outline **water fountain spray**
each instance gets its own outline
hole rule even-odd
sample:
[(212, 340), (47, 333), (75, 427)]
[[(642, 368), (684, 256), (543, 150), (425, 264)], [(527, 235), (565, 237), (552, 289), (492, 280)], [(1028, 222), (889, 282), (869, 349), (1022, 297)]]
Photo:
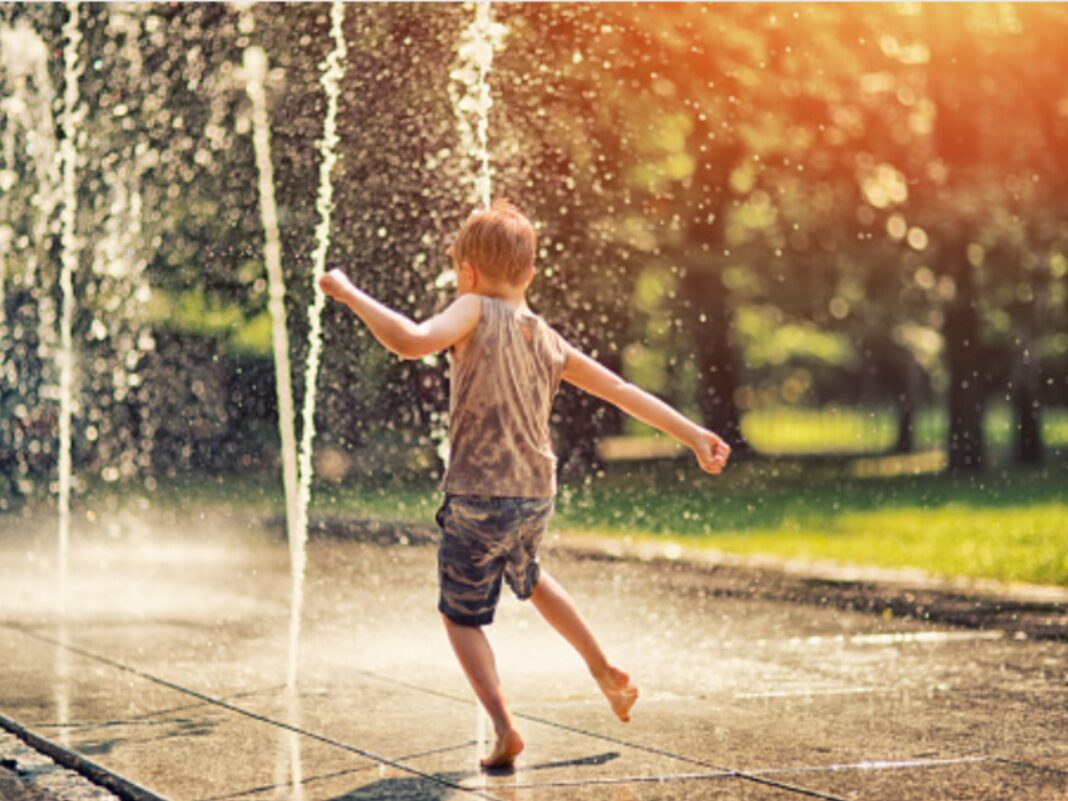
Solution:
[(490, 0), (479, 0), (475, 4), (475, 17), (462, 33), (458, 52), (459, 64), (451, 73), (450, 94), (456, 115), (461, 152), (476, 163), (468, 181), (471, 185), (474, 202), (488, 208), (491, 201), (492, 172), (489, 145), (489, 112), (492, 105), (492, 96), (488, 81), (495, 53), (501, 46), (507, 29), (504, 25), (493, 21)]
[[(492, 200), (492, 173), (489, 143), (489, 113), (493, 101), (488, 80), (495, 52), (502, 46), (507, 27), (493, 21), (490, 0), (476, 0), (474, 19), (462, 33), (458, 50), (459, 64), (451, 73), (449, 90), (456, 118), (461, 152), (475, 164), (470, 171), (471, 201), (483, 208), (489, 208)], [(437, 442), (437, 454), (444, 464), (448, 464), (450, 449), (447, 425), (439, 425), (431, 430), (431, 439)], [(476, 702), (476, 757), (481, 758), (486, 737), (486, 715)], [(442, 289), (456, 284), (456, 271), (450, 268), (437, 277), (434, 285)]]
[(302, 423), (299, 462), (298, 518), (295, 533), (299, 540), (293, 553), (299, 553), (299, 560), (293, 561), (293, 601), (291, 605), (290, 660), (287, 675), (287, 685), (294, 686), (296, 678), (296, 647), (299, 631), (308, 511), (311, 495), (313, 445), (315, 433), (315, 411), (319, 365), (322, 347), (322, 311), (325, 304), (325, 295), (317, 285), (325, 271), (326, 257), (329, 250), (333, 196), (332, 172), (337, 160), (337, 114), (341, 80), (344, 76), (347, 47), (343, 29), (345, 7), (341, 0), (334, 0), (331, 9), (331, 33), (333, 48), (322, 63), (321, 83), (327, 99), (322, 138), (319, 142), (320, 161), (320, 179), (317, 203), (319, 222), (316, 228), (316, 247), (312, 256), (313, 300), (308, 310), (309, 328), (302, 411)]
[[(60, 161), (58, 154), (57, 123), (53, 118), (51, 99), (54, 95), (48, 65), (50, 58), (49, 46), (24, 18), (12, 26), (0, 28), (0, 70), (4, 95), (0, 100), (0, 212), (0, 347), (7, 347), (6, 282), (29, 290), (37, 286), (37, 267), (46, 260), (52, 240), (50, 229), (61, 200)], [(37, 335), (41, 354), (56, 359), (56, 320), (51, 293), (40, 292), (37, 299)], [(33, 192), (27, 198), (27, 173), (19, 170), (17, 160), (27, 159), (33, 170)], [(18, 384), (17, 366), (5, 363), (5, 379)], [(17, 233), (28, 228), (31, 233), (28, 244)], [(21, 270), (16, 269), (21, 258)]]
[[(492, 20), (491, 0), (476, 0), (474, 18), (461, 34), (458, 49), (458, 62), (450, 73), (449, 93), (456, 119), (459, 148), (465, 163), (461, 181), (470, 187), (469, 202), (488, 209), (492, 198), (492, 170), (489, 143), (489, 112), (492, 105), (492, 96), (488, 80), (495, 52), (501, 48), (507, 27)], [(450, 451), (447, 426), (444, 416), (434, 416), (430, 433), (431, 440), (436, 443), (436, 452), (443, 464), (448, 465)], [(439, 273), (433, 285), (443, 291), (456, 286), (456, 271), (450, 267)], [(436, 364), (437, 355), (430, 355), (424, 360), (430, 364)]]
[(62, 296), (60, 327), (59, 374), (60, 402), (59, 425), (59, 495), (58, 502), (59, 524), (59, 566), (60, 602), (65, 610), (70, 529), (71, 449), (71, 422), (73, 402), (73, 343), (72, 331), (74, 304), (73, 275), (78, 263), (79, 247), (76, 229), (77, 215), (77, 150), (76, 139), (80, 117), (79, 109), (80, 99), (78, 82), (82, 71), (78, 61), (78, 47), (81, 41), (79, 6), (76, 1), (68, 5), (68, 17), (62, 31), (66, 42), (64, 49), (64, 103), (61, 125), (63, 137), (59, 153), (62, 165), (61, 260), (60, 284)]
[(270, 128), (264, 84), (267, 74), (267, 55), (261, 47), (252, 46), (245, 49), (243, 64), (247, 91), (252, 107), (253, 142), (258, 173), (261, 215), (265, 236), (264, 257), (268, 279), (269, 307), (272, 323), (272, 339), (278, 406), (278, 419), (281, 447), (287, 530), (291, 561), (295, 564), (302, 563), (303, 554), (299, 547), (300, 537), (297, 532), (299, 504), (296, 443), (287, 327), (284, 300), (286, 292), (281, 262), (281, 247), (270, 145)]

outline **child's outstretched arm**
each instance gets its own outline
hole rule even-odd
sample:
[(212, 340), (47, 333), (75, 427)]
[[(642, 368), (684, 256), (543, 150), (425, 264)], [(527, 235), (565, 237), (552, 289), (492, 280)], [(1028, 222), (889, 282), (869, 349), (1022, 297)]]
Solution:
[(731, 451), (727, 443), (714, 433), (692, 422), (663, 401), (627, 381), (569, 344), (563, 379), (584, 390), (615, 405), (632, 416), (662, 431), (692, 449), (702, 469), (713, 474), (721, 473)]
[(421, 323), (416, 323), (407, 317), (389, 308), (358, 288), (338, 269), (333, 269), (320, 279), (319, 286), (325, 294), (345, 304), (366, 323), (371, 332), (382, 345), (402, 358), (416, 359), (447, 348), (464, 338), (478, 325), (481, 309), (480, 299), (474, 294), (462, 294), (452, 304), (439, 314)]

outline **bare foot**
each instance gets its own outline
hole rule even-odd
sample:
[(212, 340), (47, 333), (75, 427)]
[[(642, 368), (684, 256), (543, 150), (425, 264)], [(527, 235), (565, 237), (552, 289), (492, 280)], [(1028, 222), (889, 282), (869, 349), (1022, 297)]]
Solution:
[(498, 735), (495, 745), (489, 756), (480, 760), (480, 765), (484, 768), (504, 768), (513, 766), (516, 757), (524, 750), (524, 742), (517, 730), (508, 730), (504, 735)]
[(629, 675), (620, 669), (610, 666), (603, 675), (595, 677), (601, 690), (608, 700), (616, 716), (623, 722), (629, 722), (630, 718), (629, 711), (636, 701), (639, 694), (638, 688), (631, 683)]

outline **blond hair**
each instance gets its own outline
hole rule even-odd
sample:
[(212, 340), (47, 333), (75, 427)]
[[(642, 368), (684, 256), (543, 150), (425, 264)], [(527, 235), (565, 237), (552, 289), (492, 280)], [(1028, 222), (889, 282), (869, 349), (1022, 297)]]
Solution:
[(533, 268), (536, 249), (536, 233), (529, 219), (506, 199), (496, 199), (489, 208), (476, 211), (466, 221), (450, 247), (449, 251), (457, 266), (468, 263), (491, 280), (503, 281), (514, 286), (522, 284)]

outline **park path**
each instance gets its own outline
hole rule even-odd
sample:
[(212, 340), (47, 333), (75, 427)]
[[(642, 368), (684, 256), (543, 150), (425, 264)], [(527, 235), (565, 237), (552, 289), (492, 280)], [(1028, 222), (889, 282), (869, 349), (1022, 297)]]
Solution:
[(491, 634), (504, 684), (529, 744), (514, 774), (485, 776), (476, 767), (485, 726), (450, 652), (436, 610), (434, 546), (392, 546), (324, 538), (310, 542), (297, 692), (285, 689), (290, 593), (287, 547), (260, 523), (218, 513), (169, 516), (102, 513), (75, 528), (70, 608), (65, 620), (56, 615), (53, 526), (0, 517), (0, 714), (171, 801), (429, 799), (605, 799), (881, 799), (892, 800), (1068, 799), (1068, 644), (1035, 640), (999, 629), (978, 630), (753, 598), (720, 597), (703, 572), (684, 565), (584, 558), (548, 544), (542, 563), (568, 587), (613, 659), (631, 671), (643, 690), (631, 724), (616, 723), (577, 658), (526, 605), (506, 596)]

